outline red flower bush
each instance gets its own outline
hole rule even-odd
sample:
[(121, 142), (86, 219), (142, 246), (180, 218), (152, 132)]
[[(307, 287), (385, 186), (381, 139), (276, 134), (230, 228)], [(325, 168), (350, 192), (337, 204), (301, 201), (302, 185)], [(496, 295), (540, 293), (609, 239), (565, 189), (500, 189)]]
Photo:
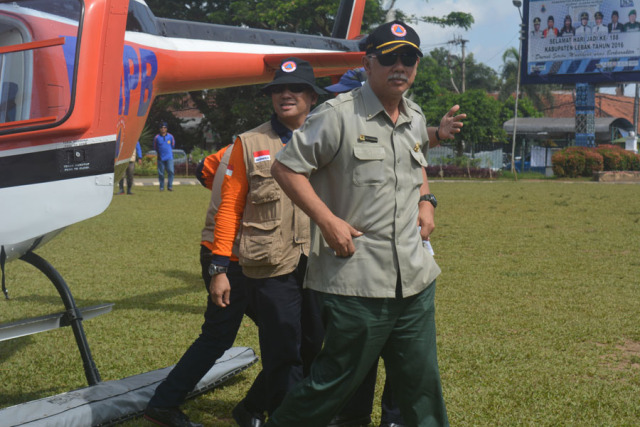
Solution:
[(597, 151), (604, 157), (604, 170), (629, 170), (636, 171), (640, 170), (640, 155), (623, 149), (620, 147), (612, 145), (602, 145), (597, 147)]

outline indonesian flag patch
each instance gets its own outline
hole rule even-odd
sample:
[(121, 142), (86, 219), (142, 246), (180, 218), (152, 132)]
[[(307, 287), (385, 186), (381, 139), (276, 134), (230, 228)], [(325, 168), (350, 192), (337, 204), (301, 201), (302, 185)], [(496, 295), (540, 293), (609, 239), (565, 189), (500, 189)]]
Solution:
[(265, 161), (269, 161), (271, 160), (270, 155), (270, 151), (268, 150), (263, 150), (259, 151), (253, 152), (254, 162), (257, 163)]
[(226, 170), (225, 173), (228, 176), (232, 176), (233, 172), (233, 167), (229, 165)]

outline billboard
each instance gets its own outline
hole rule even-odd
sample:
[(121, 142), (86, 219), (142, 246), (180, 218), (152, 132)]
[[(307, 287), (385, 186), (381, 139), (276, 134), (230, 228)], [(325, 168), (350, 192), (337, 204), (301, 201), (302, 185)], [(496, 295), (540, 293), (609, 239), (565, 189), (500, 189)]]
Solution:
[(597, 83), (636, 82), (640, 81), (640, 22), (636, 21), (637, 17), (636, 11), (640, 9), (640, 0), (524, 0), (523, 30), (525, 34), (522, 48), (523, 58), (521, 79), (523, 83)]

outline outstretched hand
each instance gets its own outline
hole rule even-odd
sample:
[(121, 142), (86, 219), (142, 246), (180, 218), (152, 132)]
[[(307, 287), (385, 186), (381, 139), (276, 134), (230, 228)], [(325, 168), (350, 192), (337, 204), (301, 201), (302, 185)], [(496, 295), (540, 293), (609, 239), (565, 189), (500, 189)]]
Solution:
[(442, 118), (438, 130), (438, 135), (441, 140), (454, 138), (455, 134), (460, 132), (464, 124), (463, 124), (462, 120), (468, 116), (464, 113), (456, 114), (459, 109), (460, 109), (459, 105), (454, 105)]

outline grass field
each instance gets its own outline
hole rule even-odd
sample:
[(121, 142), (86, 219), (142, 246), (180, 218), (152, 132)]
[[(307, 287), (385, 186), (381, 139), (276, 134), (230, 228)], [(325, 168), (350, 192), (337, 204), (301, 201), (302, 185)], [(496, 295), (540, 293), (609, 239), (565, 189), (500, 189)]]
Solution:
[[(437, 227), (431, 241), (443, 273), (438, 279), (437, 302), (438, 352), (449, 416), (452, 426), (639, 426), (640, 420), (640, 185), (615, 185), (586, 182), (531, 181), (432, 182), (431, 189), (438, 196)], [(84, 323), (93, 355), (104, 380), (116, 379), (174, 364), (199, 332), (206, 297), (199, 271), (199, 239), (209, 195), (206, 189), (195, 187), (177, 187), (173, 193), (159, 193), (156, 187), (136, 187), (134, 196), (116, 196), (105, 213), (69, 228), (37, 252), (55, 266), (69, 284), (80, 307), (113, 301), (114, 311)], [(71, 330), (66, 328), (0, 343), (0, 408), (87, 385)], [(0, 323), (63, 310), (53, 286), (32, 267), (21, 261), (6, 265), (6, 279), (12, 300), (0, 300)], [(210, 426), (231, 426), (230, 410), (243, 396), (259, 369), (255, 366), (220, 388), (187, 403), (184, 410), (195, 420)], [(255, 328), (247, 319), (235, 344), (253, 347), (259, 354)], [(374, 412), (374, 426), (379, 424), (379, 393)], [(134, 420), (125, 425), (146, 425), (142, 420)]]

